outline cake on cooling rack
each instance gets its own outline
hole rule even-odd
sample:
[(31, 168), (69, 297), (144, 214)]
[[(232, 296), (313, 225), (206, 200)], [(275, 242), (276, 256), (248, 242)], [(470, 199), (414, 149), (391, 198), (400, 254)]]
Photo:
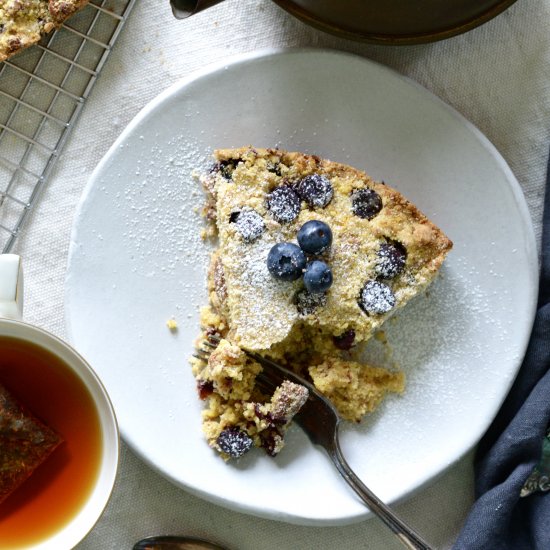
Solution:
[[(210, 303), (201, 312), (202, 333), (199, 342), (214, 333), (234, 346), (270, 357), (306, 377), (335, 404), (343, 418), (355, 421), (376, 408), (387, 392), (401, 392), (404, 387), (404, 373), (361, 364), (358, 357), (361, 346), (397, 310), (427, 287), (436, 275), (453, 243), (410, 202), (394, 189), (351, 167), (303, 153), (250, 148), (215, 151), (216, 164), (201, 180), (208, 197), (204, 213), (210, 224), (210, 233), (218, 238), (218, 248), (213, 252), (208, 281)], [(204, 425), (209, 444), (227, 457), (223, 433), (237, 434), (242, 440), (262, 446), (262, 440), (256, 436), (257, 422), (248, 408), (248, 403), (268, 402), (271, 396), (260, 396), (252, 383), (260, 367), (244, 357), (237, 380), (230, 360), (217, 357), (217, 377), (212, 377), (212, 364), (199, 358), (191, 361), (201, 397), (208, 400)], [(233, 392), (223, 392), (224, 379), (230, 384)], [(244, 379), (247, 391), (241, 391)]]
[(42, 37), (61, 25), (68, 17), (87, 4), (89, 0), (0, 0), (0, 61), (3, 61), (25, 48), (38, 42)]

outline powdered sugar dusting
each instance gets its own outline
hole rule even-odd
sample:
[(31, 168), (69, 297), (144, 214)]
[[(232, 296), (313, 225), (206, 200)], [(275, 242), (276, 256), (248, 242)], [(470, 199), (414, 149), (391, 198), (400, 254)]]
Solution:
[(288, 223), (294, 220), (300, 212), (301, 206), (301, 201), (297, 193), (290, 186), (283, 186), (275, 189), (267, 198), (268, 209), (275, 219), (281, 223)]
[(253, 444), (252, 439), (244, 432), (236, 428), (228, 428), (223, 430), (217, 440), (217, 444), (222, 451), (233, 458), (239, 458), (249, 451)]
[[(485, 388), (498, 387), (503, 377), (509, 376), (500, 371), (495, 356), (495, 344), (509, 357), (519, 361), (519, 350), (510, 346), (513, 316), (507, 321), (496, 315), (492, 307), (494, 297), (487, 293), (485, 286), (476, 284), (477, 268), (464, 259), (452, 255), (444, 266), (439, 276), (424, 294), (415, 297), (381, 327), (386, 338), (370, 340), (362, 356), (363, 361), (376, 365), (403, 369), (407, 377), (407, 385), (403, 397), (391, 397), (380, 409), (365, 419), (365, 423), (358, 433), (371, 429), (384, 415), (386, 422), (398, 421), (403, 431), (422, 432), (419, 428), (424, 421), (428, 426), (433, 416), (448, 414), (450, 406), (458, 414), (466, 405), (471, 406), (473, 394), (482, 393), (487, 400), (493, 397), (488, 390), (472, 391), (471, 380), (486, 380)], [(414, 416), (404, 415), (404, 410), (415, 410)]]
[[(206, 299), (205, 281), (210, 249), (202, 240), (200, 228), (204, 225), (200, 210), (204, 202), (204, 196), (199, 184), (192, 176), (193, 169), (200, 169), (211, 164), (211, 151), (178, 134), (165, 143), (157, 144), (153, 139), (146, 142), (152, 143), (146, 153), (138, 155), (130, 182), (121, 178), (119, 182), (108, 181), (100, 189), (113, 205), (113, 210), (121, 216), (122, 229), (117, 244), (121, 255), (127, 256), (126, 260), (131, 276), (159, 280), (158, 285), (169, 284), (177, 289), (182, 301), (176, 301), (170, 314), (178, 315), (180, 311), (187, 311), (185, 319), (180, 319), (182, 332), (191, 327), (196, 330), (196, 315)], [(98, 228), (98, 239), (104, 235)], [(123, 147), (130, 147), (128, 141)]]
[(267, 267), (267, 256), (274, 243), (273, 236), (269, 239), (263, 237), (258, 241), (252, 244), (242, 243), (236, 243), (234, 252), (240, 260), (232, 264), (232, 268), (236, 286), (232, 289), (234, 296), (237, 291), (240, 295), (232, 311), (234, 326), (238, 328), (238, 334), (243, 338), (242, 345), (256, 349), (268, 348), (273, 341), (279, 341), (285, 338), (297, 317), (297, 310), (292, 301), (300, 282), (279, 281), (270, 274)]
[(361, 292), (360, 297), (361, 301), (360, 305), (367, 313), (380, 314), (387, 313), (395, 306), (396, 300), (394, 295), (388, 286), (378, 281), (370, 280), (364, 286)]
[(238, 231), (246, 242), (251, 242), (257, 239), (265, 230), (265, 224), (262, 217), (256, 211), (249, 207), (244, 207), (241, 211), (236, 213), (236, 219), (235, 223)]
[(330, 180), (325, 176), (318, 174), (313, 174), (302, 179), (298, 186), (298, 191), (300, 195), (310, 206), (324, 208), (329, 204), (333, 197), (333, 189)]
[(296, 297), (296, 303), (299, 314), (304, 316), (312, 314), (319, 307), (325, 306), (327, 301), (327, 297), (325, 293), (311, 293), (304, 289), (299, 291)]
[(406, 260), (406, 254), (403, 248), (397, 245), (387, 243), (383, 243), (378, 250), (376, 264), (376, 271), (379, 276), (383, 278), (392, 278), (402, 272), (405, 266)]

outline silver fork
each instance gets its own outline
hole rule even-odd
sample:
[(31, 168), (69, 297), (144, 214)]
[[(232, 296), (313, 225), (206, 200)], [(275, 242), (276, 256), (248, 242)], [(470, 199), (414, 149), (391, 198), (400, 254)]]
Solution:
[[(343, 455), (339, 443), (339, 429), (341, 422), (339, 415), (333, 405), (310, 383), (298, 375), (276, 363), (257, 354), (244, 350), (247, 355), (262, 365), (263, 369), (256, 379), (259, 389), (270, 394), (286, 379), (306, 387), (309, 392), (308, 400), (293, 419), (298, 423), (313, 443), (323, 447), (341, 475), (348, 484), (368, 507), (376, 515), (386, 524), (406, 547), (416, 550), (433, 550), (414, 529), (409, 526), (393, 511), (384, 503), (361, 481), (348, 464)], [(219, 342), (219, 337), (214, 335), (208, 335), (208, 341), (203, 342), (206, 348), (199, 351), (204, 355), (197, 358), (206, 359), (210, 352)]]

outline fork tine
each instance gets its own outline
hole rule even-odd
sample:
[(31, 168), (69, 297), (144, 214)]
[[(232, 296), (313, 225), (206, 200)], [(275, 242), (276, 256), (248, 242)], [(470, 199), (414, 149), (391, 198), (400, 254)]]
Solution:
[[(270, 394), (286, 379), (292, 382), (303, 385), (309, 392), (309, 396), (306, 402), (293, 418), (299, 424), (312, 442), (323, 447), (327, 452), (343, 478), (370, 509), (395, 533), (401, 542), (411, 550), (431, 550), (430, 546), (412, 529), (406, 524), (367, 487), (357, 476), (346, 462), (339, 445), (338, 434), (340, 419), (337, 411), (330, 401), (317, 390), (312, 384), (290, 370), (260, 355), (244, 350), (248, 356), (260, 363), (262, 370), (256, 377), (256, 384), (261, 391)], [(216, 348), (221, 339), (218, 335), (207, 334), (206, 339), (203, 343), (205, 347), (198, 348), (194, 357), (207, 362), (212, 350)]]
[(264, 370), (257, 375), (256, 379), (256, 383), (258, 387), (261, 391), (265, 393), (272, 394), (279, 384), (273, 380), (266, 374)]
[(208, 361), (211, 353), (211, 349), (197, 348), (196, 349), (194, 354), (193, 352), (193, 357), (194, 357), (200, 360), (207, 361)]
[(193, 356), (199, 359), (203, 360), (208, 361), (212, 350), (217, 348), (220, 341), (219, 337), (215, 335), (207, 335), (207, 339), (202, 341), (202, 348), (196, 348), (196, 353), (193, 354)]
[(221, 338), (218, 333), (214, 334), (206, 332), (206, 336), (208, 343), (209, 341), (212, 345), (216, 346), (220, 343), (221, 339)]
[[(317, 389), (309, 382), (305, 380), (291, 369), (284, 367), (277, 363), (252, 352), (246, 352), (250, 357), (260, 363), (264, 369), (261, 373), (269, 377), (273, 383), (280, 385), (285, 379), (304, 386), (312, 393), (320, 395)], [(323, 400), (327, 399), (321, 396)]]

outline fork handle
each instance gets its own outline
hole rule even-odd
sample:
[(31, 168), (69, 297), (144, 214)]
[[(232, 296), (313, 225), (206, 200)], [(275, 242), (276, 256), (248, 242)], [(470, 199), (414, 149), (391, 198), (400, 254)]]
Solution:
[(408, 548), (412, 550), (433, 550), (431, 546), (427, 543), (409, 526), (402, 520), (367, 487), (363, 483), (353, 471), (344, 458), (337, 440), (336, 440), (330, 456), (337, 469), (348, 484), (364, 502), (374, 514), (378, 516), (394, 533), (401, 542)]

